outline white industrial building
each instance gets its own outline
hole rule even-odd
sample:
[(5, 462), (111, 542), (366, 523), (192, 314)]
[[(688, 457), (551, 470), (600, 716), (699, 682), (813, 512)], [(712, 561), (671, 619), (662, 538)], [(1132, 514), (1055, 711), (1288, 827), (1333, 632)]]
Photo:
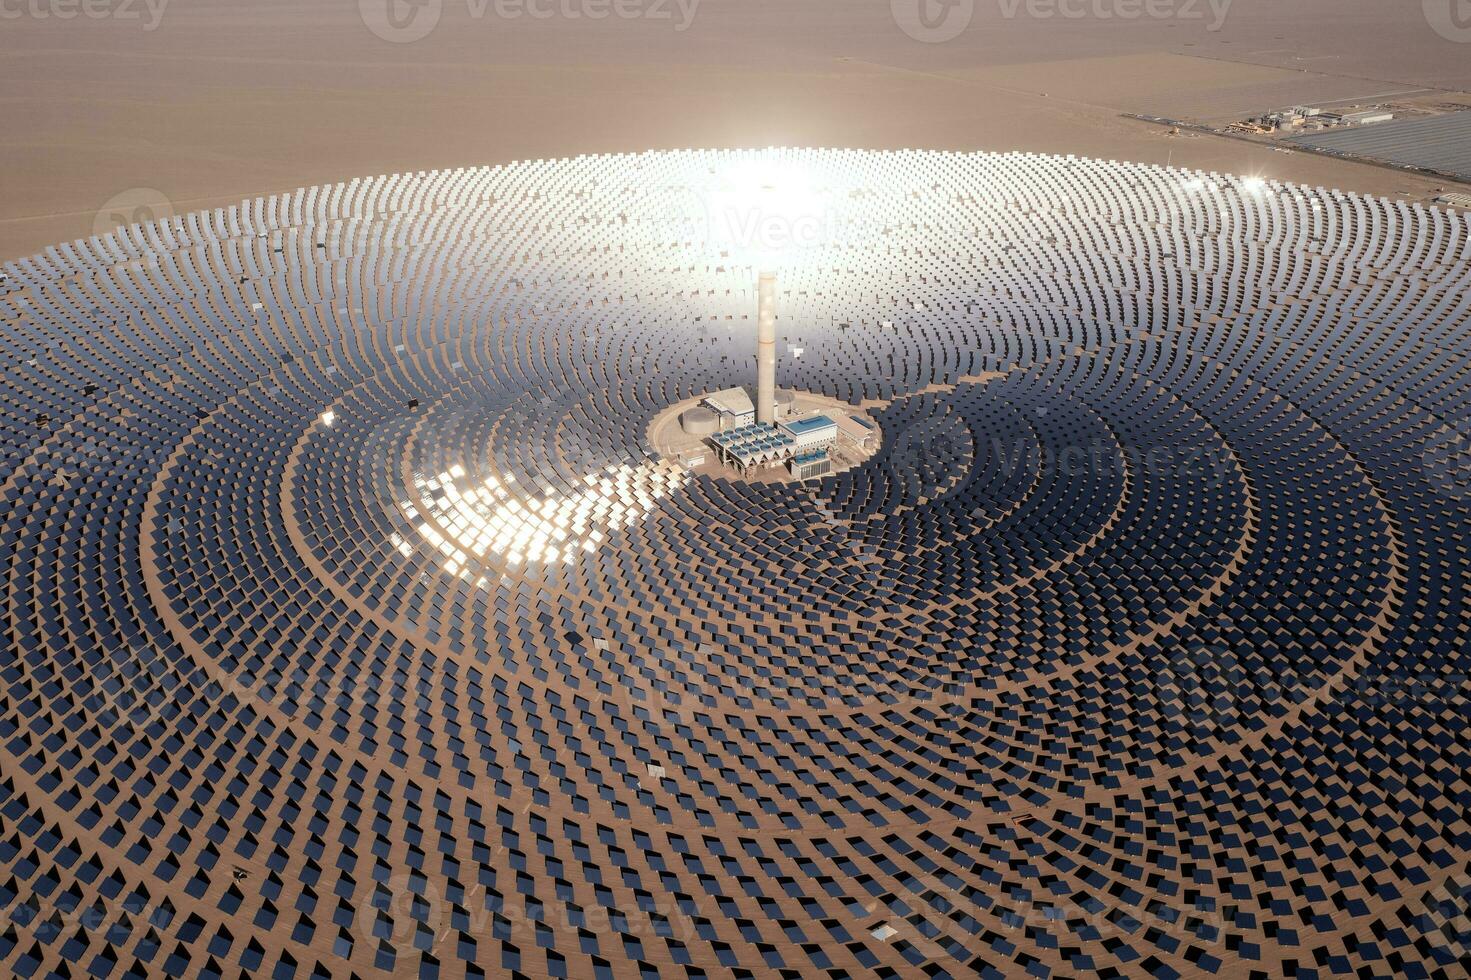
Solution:
[(1345, 113), (1338, 116), (1340, 123), (1345, 126), (1366, 125), (1394, 120), (1394, 115), (1391, 111), (1379, 109), (1372, 109)]
[(837, 424), (828, 416), (821, 414), (779, 423), (775, 428), (791, 437), (795, 453), (801, 453), (816, 449), (831, 447), (837, 441), (838, 431)]
[(734, 387), (709, 394), (702, 400), (702, 404), (717, 412), (721, 419), (721, 430), (732, 429), (751, 424), (756, 420), (756, 409), (747, 391), (741, 387)]
[(871, 448), (877, 436), (877, 429), (874, 424), (863, 418), (846, 414), (838, 414), (835, 421), (838, 441), (852, 446), (865, 452)]

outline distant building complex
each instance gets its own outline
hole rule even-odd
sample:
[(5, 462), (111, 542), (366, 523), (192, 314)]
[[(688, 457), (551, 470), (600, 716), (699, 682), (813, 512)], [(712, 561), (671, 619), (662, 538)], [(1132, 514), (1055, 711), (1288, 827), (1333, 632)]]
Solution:
[(1325, 110), (1313, 106), (1296, 105), (1289, 108), (1249, 118), (1242, 122), (1233, 124), (1229, 128), (1259, 135), (1293, 132), (1320, 132), (1325, 130), (1369, 125), (1394, 120), (1393, 111), (1379, 108), (1341, 112)]

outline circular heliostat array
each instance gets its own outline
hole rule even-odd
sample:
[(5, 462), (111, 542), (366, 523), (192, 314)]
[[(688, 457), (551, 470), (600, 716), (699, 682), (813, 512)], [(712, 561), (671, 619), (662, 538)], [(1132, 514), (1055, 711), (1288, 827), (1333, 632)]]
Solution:
[[(4, 618), (0, 801), (0, 971), (25, 976), (483, 977), (1465, 975), (1471, 938), (1471, 743), (1467, 697), (1471, 232), (1465, 215), (1329, 191), (1120, 163), (1027, 155), (773, 151), (608, 156), (354, 181), (120, 230), (3, 266)], [(755, 275), (767, 263), (779, 270), (778, 387), (841, 402), (884, 434), (873, 455), (840, 474), (800, 483), (733, 479), (656, 452), (646, 433), (668, 408), (755, 379)]]

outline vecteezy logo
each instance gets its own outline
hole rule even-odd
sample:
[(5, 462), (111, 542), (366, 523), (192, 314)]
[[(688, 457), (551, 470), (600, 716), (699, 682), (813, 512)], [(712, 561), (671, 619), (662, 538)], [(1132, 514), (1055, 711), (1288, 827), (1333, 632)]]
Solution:
[(371, 32), (380, 39), (393, 43), (408, 43), (422, 39), (432, 32), (439, 22), (443, 8), (443, 0), (358, 0), (360, 17)]
[(1434, 31), (1447, 40), (1459, 43), (1471, 43), (1471, 0), (1422, 0), (1423, 11), (1427, 21)]
[(1441, 496), (1458, 500), (1471, 499), (1471, 439), (1467, 439), (1471, 429), (1466, 423), (1455, 420), (1444, 420), (1426, 443), (1421, 453), (1421, 467), (1432, 489)]
[(397, 875), (375, 885), (358, 908), (356, 925), (360, 936), (375, 936), (394, 944), (427, 940), (426, 950), (449, 932), (445, 903), (439, 891), (425, 874), (412, 869), (408, 874)]
[(1422, 913), (1419, 919), (1419, 926), (1431, 945), (1464, 962), (1471, 954), (1471, 876), (1454, 876), (1423, 899)]
[(911, 38), (926, 43), (941, 43), (955, 38), (968, 27), (974, 14), (975, 0), (890, 0), (891, 13), (897, 25)]
[(107, 201), (94, 216), (93, 235), (103, 235), (117, 228), (169, 218), (173, 215), (173, 207), (167, 196), (154, 188), (132, 188), (116, 195)]

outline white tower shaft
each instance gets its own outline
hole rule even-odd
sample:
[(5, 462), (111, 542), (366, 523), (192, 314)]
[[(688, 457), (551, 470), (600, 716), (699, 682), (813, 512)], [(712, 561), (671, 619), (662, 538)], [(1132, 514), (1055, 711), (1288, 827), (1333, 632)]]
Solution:
[(757, 360), (757, 393), (755, 409), (757, 423), (775, 424), (775, 376), (776, 366), (775, 343), (775, 324), (776, 310), (775, 285), (776, 277), (774, 272), (761, 272), (758, 282)]

